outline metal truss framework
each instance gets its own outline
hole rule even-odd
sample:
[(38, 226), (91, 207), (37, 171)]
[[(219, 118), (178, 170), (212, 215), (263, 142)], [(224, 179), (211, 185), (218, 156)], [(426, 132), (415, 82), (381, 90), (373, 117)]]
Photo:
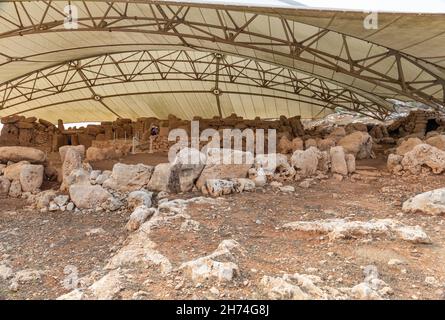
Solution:
[[(155, 81), (193, 81), (210, 83), (209, 88), (216, 98), (220, 115), (222, 116), (219, 99), (220, 95), (229, 93), (244, 94), (252, 94), (248, 87), (268, 88), (269, 94), (257, 94), (313, 104), (322, 107), (320, 113), (326, 109), (340, 108), (380, 118), (387, 114), (387, 110), (345, 88), (338, 87), (320, 79), (305, 75), (292, 70), (249, 59), (210, 53), (178, 50), (165, 52), (139, 51), (115, 54), (107, 54), (69, 62), (36, 72), (6, 83), (0, 86), (0, 109), (6, 109), (23, 105), (32, 100), (38, 100), (63, 93), (86, 89), (90, 91), (92, 99), (99, 101), (108, 108), (103, 100), (110, 96), (97, 94), (97, 87), (105, 88), (111, 85)], [(127, 95), (168, 93), (168, 91), (158, 91), (150, 90), (151, 85), (145, 85), (146, 91), (125, 90)], [(220, 87), (232, 84), (236, 85), (237, 91), (226, 91)], [(190, 90), (179, 90), (175, 92), (186, 93)]]
[[(257, 68), (258, 78), (248, 79), (249, 85), (270, 88), (277, 84), (279, 78), (283, 78), (285, 90), (306, 97), (310, 97), (324, 103), (323, 107), (330, 108), (336, 105), (344, 107), (349, 103), (349, 109), (361, 112), (366, 110), (379, 119), (384, 117), (391, 105), (384, 99), (398, 97), (419, 101), (437, 108), (443, 107), (445, 100), (445, 81), (439, 74), (444, 71), (441, 67), (392, 49), (371, 45), (375, 50), (361, 53), (351, 50), (352, 43), (362, 42), (369, 46), (368, 42), (325, 29), (311, 28), (311, 34), (303, 35), (295, 32), (299, 23), (283, 17), (259, 12), (214, 5), (186, 4), (158, 1), (34, 1), (45, 5), (38, 15), (31, 8), (32, 4), (22, 1), (12, 1), (15, 9), (15, 16), (0, 16), (0, 20), (6, 21), (10, 28), (0, 33), (0, 39), (42, 33), (71, 32), (63, 27), (66, 16), (61, 8), (68, 3), (74, 4), (81, 8), (78, 19), (79, 27), (76, 31), (141, 33), (167, 37), (170, 43), (175, 39), (175, 45), (191, 50), (236, 55), (248, 57), (244, 52), (253, 51), (264, 54), (260, 59), (277, 66), (266, 71), (259, 69), (260, 63), (252, 56), (250, 62), (253, 69)], [(44, 70), (34, 74), (2, 84), (2, 108), (10, 107), (16, 94), (29, 100), (43, 94), (55, 94), (61, 90), (69, 90), (69, 82), (56, 84), (51, 88), (23, 87), (32, 83), (30, 77), (51, 77)], [(168, 73), (159, 72), (157, 80), (177, 76), (177, 72), (194, 80), (204, 81), (212, 76), (221, 81), (238, 81), (244, 78), (238, 67), (221, 62), (221, 67), (214, 67), (218, 64), (211, 62), (213, 72), (189, 74), (173, 68), (175, 61), (167, 59), (161, 63), (172, 66)], [(107, 76), (88, 72), (88, 64), (76, 69), (70, 61), (59, 68), (70, 68), (83, 75), (85, 85), (91, 89)], [(279, 22), (276, 26), (280, 29), (272, 33), (260, 33), (256, 24), (265, 16)], [(322, 44), (327, 38), (339, 40), (342, 52), (337, 55), (319, 48), (327, 48)], [(213, 23), (196, 19), (197, 11), (203, 8), (218, 18)], [(124, 73), (119, 76), (108, 77), (108, 81), (137, 81), (138, 75)], [(33, 56), (13, 57), (2, 54), (7, 60), (3, 64), (29, 60)], [(355, 80), (365, 83), (373, 90), (366, 90), (355, 84)], [(276, 74), (275, 81), (265, 81), (264, 74)], [(295, 70), (308, 74), (307, 78), (297, 79)], [(294, 66), (279, 67), (284, 60), (294, 62)], [(339, 75), (352, 81), (341, 82), (334, 75)], [(215, 50), (214, 44), (221, 44), (226, 50)], [(151, 59), (143, 62), (160, 65), (159, 61)], [(332, 84), (340, 85), (344, 88), (331, 90)], [(332, 74), (332, 78), (326, 77), (326, 71)], [(87, 74), (97, 78), (93, 82)], [(191, 67), (199, 61), (190, 61)], [(277, 57), (276, 61), (264, 57)], [(314, 69), (323, 70), (320, 74)], [(228, 75), (222, 78), (225, 71)], [(383, 65), (387, 72), (382, 71)]]

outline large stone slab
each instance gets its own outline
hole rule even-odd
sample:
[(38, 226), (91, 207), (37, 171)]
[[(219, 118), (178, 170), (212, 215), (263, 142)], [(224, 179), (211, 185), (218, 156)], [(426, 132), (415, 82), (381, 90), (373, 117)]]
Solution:
[(199, 178), (196, 183), (197, 188), (201, 189), (205, 184), (208, 179), (212, 179), (229, 180), (233, 178), (246, 178), (249, 170), (254, 165), (254, 157), (250, 152), (246, 152), (230, 149), (207, 149), (207, 155), (206, 164)]
[(109, 188), (116, 190), (127, 191), (132, 191), (140, 189), (147, 185), (149, 182), (153, 172), (153, 167), (142, 164), (130, 165), (120, 163), (116, 163), (113, 168), (111, 178), (104, 182), (103, 186)]
[(85, 146), (81, 145), (76, 146), (72, 146), (66, 145), (68, 146), (63, 146), (59, 148), (59, 152), (61, 159), (62, 163), (65, 161), (65, 157), (68, 150), (74, 150), (74, 151), (79, 153), (83, 161), (85, 158)]
[(28, 147), (10, 146), (12, 147), (0, 147), (0, 162), (7, 163), (8, 161), (17, 162), (24, 161), (28, 161), (31, 163), (42, 163), (46, 161), (46, 154), (42, 151), (34, 148)]
[(364, 159), (371, 158), (373, 154), (372, 149), (373, 143), (372, 138), (367, 132), (357, 131), (342, 138), (338, 141), (337, 145), (343, 147), (346, 153), (350, 153), (354, 155), (358, 159)]
[(30, 164), (28, 161), (21, 161), (8, 166), (4, 169), (4, 176), (11, 181), (20, 179), (20, 173), (23, 167)]
[(294, 152), (291, 158), (291, 164), (294, 168), (298, 170), (298, 173), (305, 177), (313, 175), (316, 173), (318, 166), (318, 162), (320, 155), (320, 151), (315, 147), (309, 147), (306, 151), (298, 150)]
[(27, 164), (22, 167), (20, 172), (20, 176), (19, 178), (21, 186), (23, 192), (34, 192), (40, 189), (43, 182), (44, 169), (43, 165), (37, 165)]
[(99, 185), (94, 185), (77, 184), (69, 186), (69, 190), (70, 198), (77, 208), (84, 209), (93, 209), (105, 203), (108, 199), (113, 198), (111, 194)]

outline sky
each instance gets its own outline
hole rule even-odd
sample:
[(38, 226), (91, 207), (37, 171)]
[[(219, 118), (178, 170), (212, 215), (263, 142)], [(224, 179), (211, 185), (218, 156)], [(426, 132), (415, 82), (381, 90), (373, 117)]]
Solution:
[(186, 0), (192, 2), (205, 2), (214, 3), (239, 4), (269, 6), (280, 6), (284, 7), (289, 6), (298, 6), (299, 3), (309, 7), (356, 10), (365, 11), (415, 12), (424, 13), (445, 13), (445, 0), (424, 0), (420, 1), (416, 0), (344, 0)]

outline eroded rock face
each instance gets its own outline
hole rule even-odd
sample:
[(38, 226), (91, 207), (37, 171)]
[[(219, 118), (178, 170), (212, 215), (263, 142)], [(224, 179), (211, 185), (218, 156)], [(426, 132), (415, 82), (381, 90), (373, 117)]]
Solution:
[(421, 172), (422, 166), (426, 166), (430, 168), (434, 174), (439, 174), (445, 171), (445, 151), (442, 151), (432, 146), (425, 144), (421, 144), (416, 146), (410, 151), (406, 153), (401, 163), (403, 169), (413, 174), (417, 174)]
[(78, 208), (83, 209), (94, 209), (107, 201), (107, 199), (112, 198), (111, 194), (99, 185), (92, 185), (76, 184), (69, 187), (69, 191), (70, 197), (72, 201)]
[(17, 162), (24, 161), (28, 161), (31, 163), (44, 163), (46, 160), (46, 154), (42, 151), (34, 148), (26, 147), (21, 147), (16, 146), (12, 147), (0, 147), (0, 162), (7, 163), (8, 161)]
[(344, 148), (345, 153), (350, 153), (354, 155), (358, 159), (366, 159), (372, 157), (372, 148), (373, 144), (372, 137), (366, 132), (356, 131), (340, 139), (336, 145), (341, 146)]
[(445, 214), (445, 188), (441, 188), (420, 194), (413, 197), (403, 203), (402, 211), (407, 212), (416, 213), (418, 212), (433, 215), (438, 215)]
[(38, 190), (41, 186), (43, 182), (44, 169), (43, 165), (35, 165), (29, 164), (23, 166), (20, 172), (20, 176), (19, 181), (20, 179), (21, 187), (23, 192), (34, 192)]
[(103, 185), (104, 187), (114, 189), (114, 190), (129, 191), (137, 190), (142, 188), (148, 184), (152, 175), (154, 167), (141, 164), (131, 165), (116, 163), (113, 167), (111, 178), (104, 182)]

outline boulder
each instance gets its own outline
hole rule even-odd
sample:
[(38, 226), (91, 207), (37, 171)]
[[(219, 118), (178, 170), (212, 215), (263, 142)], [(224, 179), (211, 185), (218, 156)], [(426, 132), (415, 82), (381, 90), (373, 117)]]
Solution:
[(8, 195), (9, 194), (9, 190), (11, 185), (11, 182), (6, 178), (2, 176), (0, 176), (0, 196)]
[(200, 175), (196, 183), (197, 188), (200, 189), (204, 186), (205, 182), (210, 179), (221, 179), (225, 180), (235, 178), (246, 178), (248, 174), (248, 171), (252, 166), (254, 162), (254, 156), (249, 152), (244, 152), (239, 150), (227, 149), (207, 149), (207, 157), (206, 164)]
[(107, 180), (111, 178), (111, 176), (112, 172), (108, 170), (104, 171), (94, 180), (95, 184), (97, 184), (101, 185)]
[(15, 198), (17, 198), (21, 196), (22, 192), (21, 188), (21, 184), (19, 180), (14, 180), (13, 182), (12, 180), (9, 190), (9, 196)]
[(19, 180), (20, 178), (20, 173), (23, 167), (30, 164), (28, 161), (20, 161), (20, 162), (9, 165), (4, 169), (4, 176), (11, 181), (14, 180)]
[(282, 136), (279, 141), (277, 147), (278, 152), (282, 154), (287, 154), (293, 152), (292, 149), (292, 143), (288, 138), (287, 136)]
[(160, 191), (170, 192), (171, 187), (172, 183), (172, 164), (168, 163), (162, 163), (155, 166), (153, 173), (147, 187), (149, 190), (161, 192)]
[(64, 183), (66, 190), (68, 190), (70, 186), (76, 184), (80, 184), (89, 185), (90, 183), (89, 176), (89, 172), (82, 168), (80, 169), (76, 169), (71, 172), (68, 177), (67, 176)]
[(278, 171), (288, 171), (291, 167), (288, 162), (287, 156), (283, 154), (278, 154), (258, 154), (255, 158), (254, 166), (257, 171), (261, 168), (263, 169), (266, 176), (272, 176)]
[(68, 148), (64, 154), (64, 160), (62, 166), (62, 181), (61, 190), (67, 190), (68, 188), (67, 179), (70, 175), (72, 171), (79, 169), (82, 169), (82, 158), (80, 152), (74, 149), (70, 148)]
[(319, 150), (324, 151), (329, 151), (330, 148), (335, 146), (336, 144), (335, 140), (331, 138), (327, 138), (325, 139), (321, 139), (317, 142), (317, 146)]
[(308, 148), (315, 147), (316, 149), (317, 145), (317, 141), (315, 139), (311, 138), (309, 139), (308, 139), (304, 142), (305, 146), (305, 149), (310, 149)]
[(387, 163), (387, 167), (388, 171), (395, 173), (396, 173), (402, 170), (403, 168), (401, 165), (401, 161), (403, 160), (403, 156), (395, 154), (391, 154), (388, 156)]
[(356, 170), (356, 163), (354, 155), (350, 154), (348, 154), (345, 156), (348, 172), (349, 174), (354, 173)]
[(36, 195), (34, 202), (37, 209), (48, 208), (48, 207), (53, 199), (57, 196), (55, 191), (53, 190), (45, 190), (47, 191), (43, 191)]
[(134, 231), (138, 229), (145, 221), (156, 213), (156, 209), (154, 208), (149, 208), (145, 206), (138, 206), (132, 213), (130, 216), (129, 220), (126, 225), (126, 229), (129, 231)]
[(407, 212), (416, 213), (418, 212), (431, 215), (438, 215), (445, 214), (445, 188), (441, 188), (420, 194), (413, 197), (403, 203), (402, 211)]
[(305, 177), (310, 176), (315, 174), (318, 166), (318, 159), (321, 152), (315, 147), (311, 147), (304, 151), (298, 150), (294, 152), (291, 158), (291, 165), (296, 169), (300, 171), (301, 175)]
[(81, 145), (73, 146), (67, 145), (59, 148), (59, 153), (61, 158), (62, 164), (65, 160), (65, 157), (68, 150), (74, 150), (74, 151), (79, 153), (81, 157), (82, 161), (85, 157), (85, 146)]
[[(346, 161), (345, 153), (343, 147), (339, 146), (330, 149), (331, 166), (331, 170), (333, 173), (337, 173), (343, 175), (347, 175), (348, 173), (348, 167)], [(355, 157), (354, 159), (354, 164), (355, 162)]]
[(396, 154), (399, 155), (403, 156), (404, 155), (408, 152), (410, 151), (416, 146), (424, 143), (418, 138), (408, 138), (410, 139), (403, 140), (403, 142), (398, 146), (396, 150)]
[(111, 194), (99, 185), (74, 184), (69, 187), (69, 191), (70, 197), (72, 201), (78, 208), (83, 209), (94, 209), (102, 204), (108, 200), (106, 199), (112, 198)]
[(7, 163), (8, 161), (17, 162), (24, 161), (28, 161), (31, 163), (44, 163), (46, 160), (46, 154), (42, 151), (34, 148), (28, 147), (24, 147), (15, 146), (11, 147), (0, 147), (0, 163)]
[(445, 135), (437, 135), (427, 139), (425, 142), (426, 143), (439, 149), (443, 151), (445, 151)]
[(148, 208), (151, 207), (152, 203), (152, 198), (153, 194), (154, 193), (143, 190), (132, 191), (128, 196), (127, 201), (129, 209), (133, 209), (140, 206), (144, 206)]
[(296, 151), (297, 150), (304, 150), (304, 143), (303, 139), (297, 137), (293, 139), (291, 143), (292, 143), (292, 153)]
[(177, 154), (173, 163), (171, 175), (173, 185), (169, 188), (176, 192), (188, 192), (192, 190), (204, 167), (206, 162), (206, 158), (205, 154), (196, 149), (190, 148), (184, 148)]
[(372, 137), (366, 132), (356, 131), (340, 139), (336, 145), (341, 146), (344, 148), (345, 153), (350, 153), (354, 155), (358, 159), (365, 159), (373, 157), (372, 148), (373, 144)]
[(104, 187), (122, 191), (132, 191), (140, 189), (147, 185), (149, 182), (153, 172), (153, 167), (142, 164), (130, 165), (120, 163), (116, 163), (113, 167), (111, 178), (104, 182), (103, 185)]
[(23, 192), (34, 192), (38, 190), (41, 186), (43, 182), (44, 169), (43, 165), (37, 165), (27, 164), (21, 168), (19, 180), (20, 180), (21, 188)]
[(320, 172), (326, 173), (330, 170), (331, 166), (331, 162), (330, 153), (329, 151), (320, 151), (318, 155), (318, 159), (317, 170), (322, 171)]
[[(235, 190), (235, 183), (232, 181), (217, 179), (207, 179), (204, 187), (209, 195), (216, 197), (233, 193)], [(204, 189), (204, 193), (206, 193)]]
[(406, 153), (401, 163), (403, 169), (413, 174), (420, 174), (422, 166), (426, 166), (430, 168), (435, 174), (439, 174), (445, 171), (445, 152), (427, 144), (421, 144), (414, 147), (414, 149)]
[(345, 136), (346, 136), (346, 132), (344, 128), (345, 127), (337, 127), (329, 134), (328, 138), (333, 140), (334, 142), (338, 142), (339, 140)]
[(245, 178), (236, 178), (231, 180), (234, 184), (234, 190), (239, 193), (244, 192), (249, 192), (255, 190), (256, 186), (255, 182), (253, 180)]

